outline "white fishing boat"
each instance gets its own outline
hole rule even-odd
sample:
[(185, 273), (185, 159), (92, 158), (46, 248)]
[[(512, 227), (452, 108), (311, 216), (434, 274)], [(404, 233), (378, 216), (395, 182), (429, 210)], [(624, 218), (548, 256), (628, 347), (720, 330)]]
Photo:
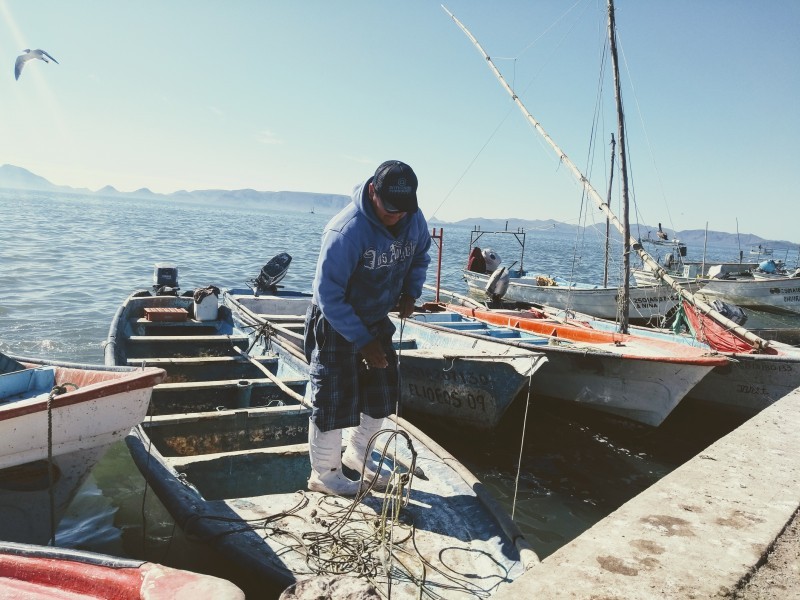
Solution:
[(800, 314), (800, 276), (779, 278), (754, 278), (750, 280), (740, 279), (727, 280), (721, 279), (709, 280), (697, 294), (703, 300), (708, 303), (716, 299), (720, 299), (746, 308), (750, 307), (763, 311), (773, 311), (777, 313), (793, 314)]
[(153, 387), (165, 378), (166, 372), (156, 368), (141, 369), (104, 367), (8, 356), (0, 353), (0, 438), (4, 442), (0, 454), (0, 538), (7, 541), (38, 544), (54, 540), (56, 527), (77, 490), (111, 445), (123, 439), (130, 429), (145, 418)]
[(749, 251), (750, 255), (765, 256), (769, 256), (773, 255), (774, 250), (770, 247), (765, 246), (761, 244), (758, 244), (751, 247)]
[(485, 337), (510, 346), (536, 348), (547, 356), (547, 363), (536, 376), (536, 393), (618, 416), (650, 426), (659, 426), (678, 404), (712, 369), (726, 365), (728, 360), (709, 349), (700, 349), (665, 340), (656, 340), (631, 334), (596, 331), (550, 318), (539, 310), (497, 309), (456, 304), (432, 304), (425, 305), (429, 312), (414, 313), (413, 319), (456, 330), (464, 335)]
[[(780, 261), (769, 259), (758, 262), (744, 262), (741, 252), (739, 261), (685, 261), (685, 254), (674, 249), (657, 256), (657, 264), (645, 264), (631, 271), (638, 285), (655, 285), (662, 281), (662, 271), (683, 287), (698, 286), (694, 291), (694, 296), (704, 302), (710, 304), (718, 300), (745, 308), (788, 315), (800, 315), (800, 269), (790, 270)], [(583, 311), (576, 308), (579, 312), (593, 315), (592, 311)]]
[[(688, 334), (678, 334), (669, 329), (632, 326), (629, 331), (637, 336), (668, 341), (716, 352), (730, 360), (727, 364), (715, 368), (689, 392), (687, 399), (745, 415), (752, 416), (788, 394), (800, 386), (800, 348), (773, 341), (765, 351), (759, 351), (716, 326), (714, 321), (703, 318), (688, 302), (684, 309), (695, 318), (694, 331)], [(615, 322), (572, 311), (545, 309), (547, 315), (560, 321), (600, 332), (618, 332), (618, 326)]]
[[(695, 297), (709, 304), (716, 300), (720, 300), (746, 308), (750, 308), (765, 312), (774, 312), (780, 314), (800, 314), (800, 269), (790, 273), (778, 273), (760, 269), (758, 264), (738, 263), (711, 263), (704, 265), (697, 263), (684, 263), (681, 270), (673, 270), (671, 277), (685, 287), (698, 286), (694, 291)], [(659, 280), (658, 270), (651, 267), (644, 267), (633, 271), (637, 283), (649, 284)], [(593, 315), (592, 311), (584, 311), (574, 308), (579, 312)]]
[[(544, 275), (536, 275), (519, 270), (509, 269), (507, 289), (502, 296), (502, 300), (550, 306), (586, 312), (602, 318), (615, 319), (619, 316), (621, 305), (621, 292), (619, 287), (609, 287), (569, 281)], [(663, 284), (632, 286), (629, 290), (628, 302), (629, 318), (633, 321), (659, 323), (678, 305), (679, 300), (673, 289)], [(491, 273), (481, 273), (464, 269), (463, 275), (471, 292), (479, 297), (484, 295), (491, 278)], [(688, 287), (699, 290), (700, 285), (692, 283)]]
[[(389, 316), (396, 328), (394, 344), (400, 356), (401, 402), (404, 411), (429, 418), (443, 419), (451, 425), (485, 430), (496, 427), (517, 397), (528, 388), (537, 389), (540, 370), (546, 361), (541, 350), (535, 347), (514, 347), (495, 340), (466, 335), (441, 326), (412, 319), (401, 320), (395, 313)], [(274, 294), (255, 295), (247, 289), (238, 288), (223, 291), (223, 303), (231, 312), (238, 327), (268, 339), (276, 339), (302, 352), (305, 311), (311, 301), (311, 295), (282, 290)]]
[[(521, 302), (536, 305), (542, 305), (585, 312), (602, 318), (617, 319), (623, 311), (622, 301), (623, 293), (622, 286), (608, 286), (568, 280), (562, 277), (534, 273), (524, 269), (525, 246), (527, 232), (521, 229), (516, 230), (486, 231), (474, 228), (471, 233), (469, 258), (462, 274), (472, 295), (477, 298), (487, 298), (491, 301)], [(628, 288), (628, 317), (631, 321), (643, 324), (662, 324), (666, 318), (678, 306), (679, 298), (673, 289), (657, 279)], [(510, 267), (503, 266), (500, 257), (488, 248), (483, 250), (477, 244), (485, 237), (512, 237), (519, 243), (520, 256)], [(699, 289), (700, 284), (688, 283), (688, 287), (693, 290)], [(491, 252), (491, 257), (483, 255)]]

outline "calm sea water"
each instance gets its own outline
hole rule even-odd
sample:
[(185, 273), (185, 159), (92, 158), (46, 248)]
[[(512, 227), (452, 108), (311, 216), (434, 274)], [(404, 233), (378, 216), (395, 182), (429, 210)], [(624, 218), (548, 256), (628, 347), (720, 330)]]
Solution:
[[(284, 283), (287, 288), (310, 291), (321, 232), (330, 215), (269, 212), (252, 205), (220, 206), (0, 191), (0, 350), (10, 353), (97, 364), (103, 363), (103, 344), (116, 309), (131, 291), (151, 287), (154, 263), (171, 262), (178, 266), (182, 291), (213, 284), (222, 287), (242, 286), (273, 255), (286, 250), (294, 259)], [(528, 407), (521, 402), (497, 432), (475, 436), (456, 435), (421, 425), (486, 483), (509, 510), (542, 557), (550, 554), (736, 426), (738, 421), (681, 407), (657, 431), (626, 424), (534, 397)], [(221, 574), (215, 557), (182, 536), (153, 494), (143, 493), (144, 483), (121, 442), (106, 456), (77, 495), (56, 536), (59, 545), (157, 561), (168, 565)], [(603, 273), (601, 240), (562, 235), (551, 230), (528, 230), (524, 261), (526, 269), (599, 282)], [(470, 228), (444, 225), (441, 286), (466, 295), (467, 289), (459, 273), (469, 252)], [(520, 245), (514, 236), (484, 236), (479, 245), (496, 249), (506, 264), (520, 260)], [(732, 250), (708, 248), (708, 259), (730, 259)], [(428, 283), (436, 282), (435, 252)], [(690, 247), (689, 258), (700, 258)], [(547, 215), (518, 215), (533, 219)]]

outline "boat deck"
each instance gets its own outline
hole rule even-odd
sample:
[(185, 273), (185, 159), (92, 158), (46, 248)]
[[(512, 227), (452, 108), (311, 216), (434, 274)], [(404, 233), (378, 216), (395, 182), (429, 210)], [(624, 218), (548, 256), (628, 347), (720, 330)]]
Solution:
[[(221, 306), (215, 320), (200, 320), (191, 318), (191, 298), (172, 297), (131, 298), (121, 325), (121, 339), (116, 342), (115, 363), (131, 366), (158, 366), (168, 372), (165, 381), (154, 388), (149, 412), (151, 416), (281, 405), (299, 406), (308, 379), (294, 371), (283, 371), (278, 357), (262, 348), (252, 349), (248, 332), (235, 329), (225, 308)], [(156, 305), (162, 312), (173, 311), (166, 316), (175, 320), (152, 320), (145, 316)]]

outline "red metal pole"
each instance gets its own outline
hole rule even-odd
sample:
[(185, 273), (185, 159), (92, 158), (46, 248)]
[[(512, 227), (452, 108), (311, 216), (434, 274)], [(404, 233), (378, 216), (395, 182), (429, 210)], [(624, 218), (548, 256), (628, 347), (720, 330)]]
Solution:
[(439, 228), (437, 234), (437, 228), (434, 227), (431, 237), (438, 248), (438, 257), (437, 274), (435, 298), (435, 302), (439, 304), (440, 298), (440, 292), (441, 270), (443, 246), (443, 228)]

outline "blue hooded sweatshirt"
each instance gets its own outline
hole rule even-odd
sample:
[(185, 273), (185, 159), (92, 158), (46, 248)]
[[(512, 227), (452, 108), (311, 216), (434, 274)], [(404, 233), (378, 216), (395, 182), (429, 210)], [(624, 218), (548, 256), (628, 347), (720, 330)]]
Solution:
[(360, 349), (374, 339), (368, 328), (385, 318), (396, 306), (402, 292), (416, 299), (420, 297), (430, 259), (428, 252), (431, 242), (426, 220), (421, 211), (408, 214), (395, 225), (392, 232), (380, 221), (374, 210), (367, 190), (372, 177), (354, 189), (351, 203), (330, 220), (324, 231), (313, 287), (313, 299), (326, 319), (337, 332)]

